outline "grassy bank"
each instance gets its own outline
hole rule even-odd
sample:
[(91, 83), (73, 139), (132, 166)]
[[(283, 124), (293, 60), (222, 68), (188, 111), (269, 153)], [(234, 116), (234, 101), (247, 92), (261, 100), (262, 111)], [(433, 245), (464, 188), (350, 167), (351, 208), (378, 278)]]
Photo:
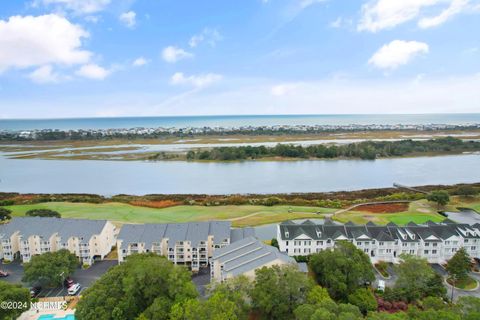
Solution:
[(350, 221), (360, 224), (364, 224), (370, 221), (379, 224), (385, 224), (392, 222), (401, 225), (403, 225), (409, 222), (423, 223), (429, 220), (436, 222), (440, 222), (446, 218), (439, 214), (435, 211), (435, 206), (425, 200), (418, 200), (410, 203), (407, 210), (401, 212), (387, 213), (372, 213), (361, 211), (348, 211), (335, 215), (335, 219), (343, 223)]
[(274, 206), (270, 207), (264, 206), (245, 205), (237, 206), (177, 206), (159, 209), (134, 206), (126, 204), (113, 202), (97, 204), (85, 203), (53, 202), (35, 204), (7, 206), (7, 208), (13, 211), (13, 216), (24, 216), (26, 211), (33, 209), (49, 209), (57, 211), (65, 218), (92, 219), (103, 219), (110, 220), (122, 223), (165, 223), (199, 221), (216, 220), (231, 220), (234, 226), (251, 226), (278, 222), (289, 219), (316, 218), (322, 217), (315, 212), (330, 213), (334, 210), (317, 207), (289, 206)]

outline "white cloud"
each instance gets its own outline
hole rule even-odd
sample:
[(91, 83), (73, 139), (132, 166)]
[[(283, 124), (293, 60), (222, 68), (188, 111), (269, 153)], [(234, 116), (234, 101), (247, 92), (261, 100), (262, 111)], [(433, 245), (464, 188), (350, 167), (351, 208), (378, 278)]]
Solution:
[(176, 72), (171, 78), (170, 83), (173, 85), (190, 85), (196, 88), (201, 88), (209, 86), (214, 83), (219, 81), (223, 78), (220, 74), (211, 73), (196, 75), (186, 76), (180, 72)]
[(453, 0), (448, 8), (444, 10), (438, 15), (433, 17), (423, 18), (418, 22), (419, 27), (424, 28), (429, 28), (437, 26), (442, 24), (448, 20), (455, 15), (461, 13), (467, 6), (470, 0)]
[(82, 64), (88, 62), (92, 54), (88, 51), (81, 49), (82, 43), (82, 38), (89, 37), (88, 33), (79, 26), (71, 23), (63, 17), (53, 14), (34, 17), (32, 16), (13, 16), (6, 20), (0, 20), (0, 71), (12, 68), (25, 68), (39, 66), (43, 66), (49, 64), (61, 64), (65, 65)]
[(53, 72), (53, 69), (51, 65), (46, 65), (38, 68), (29, 74), (28, 76), (32, 81), (40, 84), (55, 83), (59, 82), (60, 81), (60, 77), (58, 73)]
[(385, 29), (391, 28), (415, 18), (419, 15), (421, 8), (431, 6), (436, 4), (441, 0), (373, 0), (362, 6), (362, 17), (357, 29), (360, 31), (367, 31), (376, 32)]
[(35, 0), (34, 5), (42, 4), (45, 5), (55, 5), (66, 9), (74, 12), (78, 14), (89, 14), (101, 11), (103, 10), (110, 4), (111, 0)]
[(138, 67), (143, 66), (149, 63), (149, 61), (143, 57), (138, 57), (140, 58), (135, 59), (132, 63), (133, 66)]
[(102, 80), (106, 78), (111, 72), (111, 71), (104, 68), (96, 64), (88, 64), (81, 66), (75, 73), (76, 75), (87, 78), (97, 80)]
[(271, 87), (270, 91), (272, 95), (277, 96), (284, 96), (293, 93), (297, 87), (297, 84), (288, 83), (286, 84), (281, 84)]
[(195, 35), (190, 38), (189, 42), (189, 46), (193, 48), (204, 42), (208, 43), (210, 46), (214, 47), (219, 40), (220, 42), (223, 38), (219, 31), (217, 29), (209, 28), (204, 28), (201, 33)]
[(162, 57), (166, 62), (170, 63), (174, 63), (180, 60), (193, 57), (193, 54), (186, 51), (180, 48), (178, 48), (174, 46), (169, 46), (165, 48), (164, 48), (162, 52)]
[(470, 5), (471, 0), (371, 0), (362, 7), (362, 17), (357, 27), (358, 31), (364, 31), (377, 32), (384, 29), (389, 29), (409, 21), (419, 18), (426, 8), (439, 9), (443, 9), (438, 15), (431, 17), (422, 17), (418, 22), (418, 26), (422, 28), (427, 28), (437, 26), (447, 21), (452, 17), (462, 12), (475, 12), (475, 5)]
[(326, 1), (327, 0), (299, 0), (299, 5), (301, 9), (304, 9), (314, 4), (319, 3)]
[(420, 42), (414, 41), (409, 41), (395, 40), (381, 47), (370, 59), (368, 62), (378, 68), (385, 69), (395, 69), (402, 65), (409, 63), (413, 58), (419, 55), (429, 53), (429, 48), (428, 44)]
[(338, 17), (338, 18), (330, 23), (330, 27), (335, 28), (340, 28), (342, 25), (343, 19), (340, 17)]
[(119, 20), (129, 28), (133, 28), (136, 24), (136, 13), (133, 11), (129, 11), (124, 13), (123, 13), (119, 16)]

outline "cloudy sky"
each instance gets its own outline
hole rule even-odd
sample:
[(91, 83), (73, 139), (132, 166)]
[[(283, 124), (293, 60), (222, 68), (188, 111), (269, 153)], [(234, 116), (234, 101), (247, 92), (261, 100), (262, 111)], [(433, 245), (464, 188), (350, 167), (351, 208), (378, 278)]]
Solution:
[(480, 112), (480, 0), (244, 0), (240, 1), (208, 0), (17, 0), (1, 2), (0, 10), (0, 118), (44, 118), (69, 117), (234, 114), (410, 113)]

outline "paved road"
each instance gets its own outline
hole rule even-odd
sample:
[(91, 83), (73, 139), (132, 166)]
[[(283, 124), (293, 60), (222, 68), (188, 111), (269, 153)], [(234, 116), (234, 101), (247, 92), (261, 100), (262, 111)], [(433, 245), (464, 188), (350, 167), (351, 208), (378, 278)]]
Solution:
[[(117, 264), (119, 262), (106, 260), (104, 261), (99, 261), (87, 269), (78, 268), (71, 277), (76, 282), (80, 283), (82, 289), (76, 294), (78, 295), (92, 284), (96, 280), (102, 276), (109, 268)], [(11, 283), (22, 283), (25, 287), (29, 287), (29, 285), (20, 281), (23, 276), (23, 266), (18, 262), (13, 262), (9, 264), (0, 264), (0, 269), (6, 270), (11, 274), (7, 277), (1, 279)], [(58, 287), (56, 288), (43, 288), (38, 297), (45, 297), (64, 296), (68, 295), (66, 287)]]
[(375, 278), (376, 278), (373, 285), (376, 289), (378, 286), (379, 279), (385, 281), (385, 285), (388, 287), (392, 287), (394, 286), (396, 281), (398, 278), (397, 274), (395, 272), (393, 264), (388, 264), (387, 270), (390, 276), (390, 278), (389, 279), (385, 279), (375, 268)]
[(196, 274), (192, 275), (192, 280), (194, 283), (200, 295), (200, 296), (204, 297), (206, 294), (206, 287), (210, 282), (210, 266), (209, 266), (205, 268), (201, 268), (199, 272)]

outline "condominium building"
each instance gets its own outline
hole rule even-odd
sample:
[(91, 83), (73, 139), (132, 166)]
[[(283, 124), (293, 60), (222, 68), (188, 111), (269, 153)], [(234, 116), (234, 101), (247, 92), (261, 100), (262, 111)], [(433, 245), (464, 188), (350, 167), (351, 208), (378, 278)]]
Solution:
[(382, 226), (370, 222), (365, 225), (357, 225), (351, 222), (343, 225), (335, 224), (328, 220), (323, 224), (316, 224), (308, 220), (302, 223), (287, 221), (277, 225), (277, 238), (280, 250), (291, 256), (306, 255), (333, 248), (337, 241), (345, 240), (351, 242), (368, 255), (373, 263), (380, 261), (398, 263), (400, 254), (409, 254), (425, 258), (431, 263), (446, 263), (460, 248), (464, 247), (471, 258), (480, 258), (480, 224), (471, 225), (465, 224), (459, 224), (447, 219), (440, 223), (428, 222), (424, 224), (416, 224), (411, 222), (404, 226), (399, 226), (393, 223)]
[(0, 258), (11, 261), (18, 258), (25, 262), (29, 262), (32, 256), (42, 254), (48, 252), (54, 252), (62, 249), (66, 249), (77, 256), (82, 263), (89, 265), (96, 259), (102, 260), (109, 253), (116, 242), (116, 228), (111, 222), (103, 220), (89, 220), (54, 218), (26, 217), (13, 218), (8, 224), (0, 225)]
[(255, 270), (265, 267), (270, 267), (276, 265), (281, 265), (290, 264), (297, 267), (296, 261), (292, 258), (279, 252), (277, 248), (265, 244), (253, 237), (247, 237), (243, 239), (215, 251), (210, 263), (211, 282), (222, 282), (228, 279), (241, 275), (251, 278), (255, 278)]
[(129, 255), (135, 253), (145, 253), (152, 252), (166, 257), (176, 264), (185, 264), (191, 267), (193, 271), (198, 271), (201, 266), (207, 266), (215, 250), (226, 246), (231, 243), (231, 238), (240, 239), (250, 234), (254, 229), (231, 229), (231, 222), (227, 221), (212, 221), (208, 222), (199, 222), (168, 224), (141, 224), (137, 225), (129, 224), (123, 226), (117, 240), (118, 256), (119, 264)]

